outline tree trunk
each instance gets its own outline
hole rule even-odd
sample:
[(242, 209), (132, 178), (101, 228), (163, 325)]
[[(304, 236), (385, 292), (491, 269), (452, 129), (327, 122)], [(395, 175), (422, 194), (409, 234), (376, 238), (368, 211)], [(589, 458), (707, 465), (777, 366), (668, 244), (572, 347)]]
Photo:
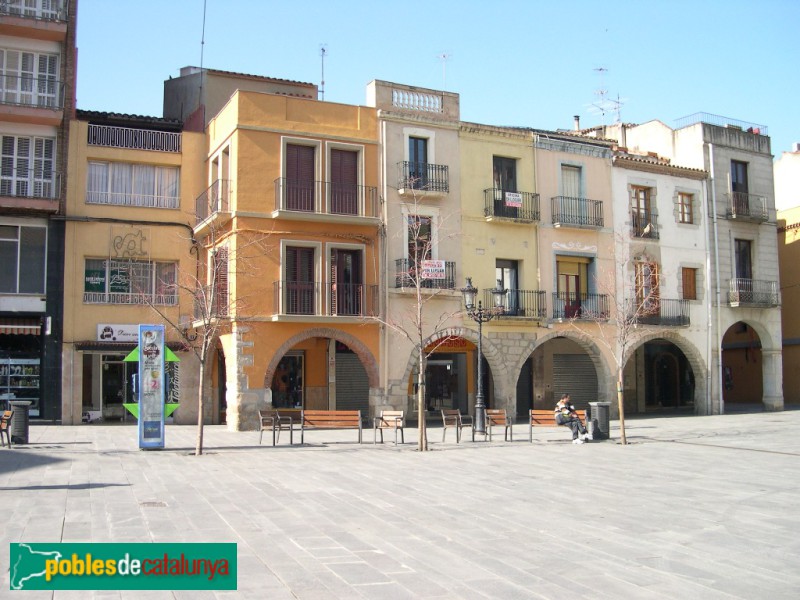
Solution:
[(623, 369), (619, 367), (617, 375), (617, 394), (619, 414), (620, 431), (621, 439), (621, 444), (626, 445), (627, 443), (625, 430), (624, 413), (623, 373)]
[(198, 456), (202, 455), (203, 445), (203, 432), (204, 410), (204, 392), (205, 370), (206, 362), (204, 354), (200, 359), (198, 394), (198, 411), (197, 434), (195, 455)]
[(424, 368), (424, 358), (420, 352), (418, 371), (417, 392), (418, 426), (418, 451), (427, 451), (426, 413), (424, 381), (425, 375)]

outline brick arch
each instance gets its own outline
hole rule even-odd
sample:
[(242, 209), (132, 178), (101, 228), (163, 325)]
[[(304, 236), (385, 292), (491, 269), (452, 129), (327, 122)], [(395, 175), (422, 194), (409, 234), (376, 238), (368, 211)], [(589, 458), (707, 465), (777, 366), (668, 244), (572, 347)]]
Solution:
[(333, 339), (347, 345), (359, 358), (366, 371), (370, 388), (375, 390), (379, 385), (379, 372), (376, 359), (366, 345), (353, 335), (333, 328), (312, 328), (296, 334), (285, 341), (275, 352), (266, 369), (264, 381), (264, 387), (268, 389), (271, 385), (272, 379), (280, 361), (287, 352), (297, 344), (311, 338), (320, 338)]
[[(497, 346), (483, 335), (482, 346), (482, 351), (490, 368), (495, 388), (495, 395), (505, 393), (504, 384), (508, 377), (508, 369), (503, 359), (503, 355)], [(437, 332), (427, 338), (423, 342), (423, 348), (446, 337), (456, 337), (468, 340), (477, 346), (478, 340), (477, 331), (468, 328), (456, 327)], [(408, 381), (411, 375), (418, 364), (418, 358), (419, 350), (415, 348), (410, 355), (402, 380), (405, 385)]]

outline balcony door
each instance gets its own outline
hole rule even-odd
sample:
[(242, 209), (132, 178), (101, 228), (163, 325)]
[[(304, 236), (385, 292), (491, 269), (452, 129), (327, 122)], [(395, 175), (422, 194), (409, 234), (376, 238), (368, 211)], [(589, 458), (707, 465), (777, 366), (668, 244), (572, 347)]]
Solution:
[[(568, 318), (580, 317), (581, 313), (582, 300), (585, 294), (588, 277), (588, 259), (577, 257), (558, 257), (557, 262), (557, 296), (559, 304), (563, 304), (563, 317)], [(555, 307), (557, 314), (560, 307)]]
[(358, 186), (358, 152), (338, 149), (332, 149), (330, 155), (330, 209), (332, 214), (358, 215), (359, 211)]
[(500, 288), (508, 290), (504, 300), (506, 314), (513, 315), (522, 314), (519, 295), (519, 280), (518, 282), (519, 270), (518, 261), (499, 259), (496, 262), (496, 280), (500, 283)]
[(331, 288), (331, 294), (330, 298), (332, 315), (362, 315), (364, 294), (362, 272), (362, 254), (360, 250), (347, 250), (333, 248), (331, 252), (330, 260), (331, 270), (330, 280)]
[(581, 186), (581, 167), (566, 165), (561, 165), (561, 187), (562, 191), (561, 216), (561, 220), (571, 223), (582, 224), (586, 224), (590, 222), (588, 217), (587, 204), (583, 197)]
[(635, 234), (640, 237), (648, 237), (651, 231), (648, 227), (652, 228), (650, 214), (651, 216), (651, 189), (646, 187), (632, 187), (632, 227)]
[(428, 141), (426, 138), (414, 137), (409, 137), (409, 176), (411, 187), (415, 189), (426, 189), (428, 185), (428, 175), (427, 171), (428, 155)]
[(311, 315), (315, 314), (315, 283), (314, 272), (315, 252), (314, 248), (302, 247), (286, 247), (285, 280), (284, 284), (285, 294), (285, 304), (284, 309), (286, 314), (300, 314)]
[(506, 196), (507, 192), (517, 192), (516, 165), (516, 159), (496, 156), (493, 156), (493, 163), (494, 210), (494, 216), (516, 218), (519, 208), (513, 204), (509, 206), (506, 200)]
[(642, 315), (651, 315), (659, 313), (660, 303), (659, 273), (658, 264), (653, 262), (637, 262), (635, 265), (635, 278), (636, 310), (637, 316)]
[(311, 212), (315, 211), (315, 147), (293, 144), (286, 144), (286, 172), (285, 204), (284, 209), (289, 210)]
[(750, 214), (749, 205), (749, 186), (747, 168), (747, 163), (741, 161), (731, 160), (731, 174), (732, 210), (735, 215), (746, 216)]
[(750, 280), (752, 279), (752, 254), (751, 241), (749, 240), (735, 239), (735, 260), (736, 278)]

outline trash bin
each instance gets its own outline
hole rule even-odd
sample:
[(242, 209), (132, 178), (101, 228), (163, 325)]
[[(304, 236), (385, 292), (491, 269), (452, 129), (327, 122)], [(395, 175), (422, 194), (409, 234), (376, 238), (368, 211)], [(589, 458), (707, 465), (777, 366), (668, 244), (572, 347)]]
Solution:
[(607, 402), (589, 402), (591, 419), (593, 439), (609, 439), (610, 435), (610, 409), (611, 403)]
[(13, 412), (13, 416), (11, 420), (9, 431), (11, 442), (14, 444), (28, 444), (29, 438), (29, 411), (32, 401), (10, 401), (11, 409)]

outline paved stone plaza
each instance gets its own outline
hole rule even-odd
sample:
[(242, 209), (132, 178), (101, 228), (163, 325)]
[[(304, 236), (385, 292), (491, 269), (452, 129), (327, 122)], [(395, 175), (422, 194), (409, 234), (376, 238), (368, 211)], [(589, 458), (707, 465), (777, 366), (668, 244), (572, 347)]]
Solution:
[[(31, 426), (30, 445), (0, 450), (0, 494), (3, 510), (0, 556), (3, 574), (0, 597), (49, 598), (252, 598), (257, 599), (547, 598), (794, 599), (800, 597), (800, 434), (800, 411), (719, 416), (628, 419), (628, 447), (610, 441), (574, 446), (566, 429), (539, 429), (530, 445), (527, 426), (516, 425), (514, 443), (465, 441), (441, 443), (441, 429), (430, 430), (431, 451), (422, 455), (415, 450), (416, 429), (407, 430), (405, 446), (373, 445), (371, 430), (360, 447), (353, 431), (314, 431), (306, 433), (306, 445), (289, 447), (285, 433), (278, 447), (258, 446), (258, 433), (232, 433), (219, 426), (206, 427), (206, 456), (190, 456), (196, 429), (168, 425), (165, 451), (138, 451), (135, 426)], [(9, 542), (61, 542), (237, 542), (239, 592), (9, 592)]]

